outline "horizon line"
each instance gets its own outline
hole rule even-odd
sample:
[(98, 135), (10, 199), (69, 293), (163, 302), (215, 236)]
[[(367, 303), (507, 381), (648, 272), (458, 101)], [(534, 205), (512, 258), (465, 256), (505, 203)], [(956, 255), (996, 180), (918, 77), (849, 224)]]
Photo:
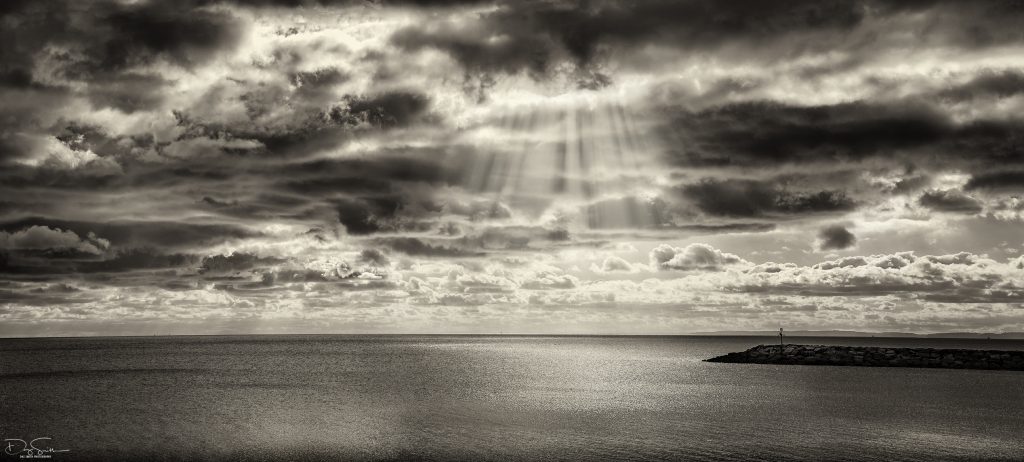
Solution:
[[(777, 331), (712, 331), (670, 334), (657, 334), (589, 333), (416, 333), (231, 333), (205, 334), (159, 334), (87, 335), (25, 336), (0, 336), (0, 340), (39, 339), (120, 338), (187, 337), (233, 337), (256, 336), (342, 336), (362, 337), (383, 336), (397, 337), (401, 336), (468, 337), (777, 337)], [(930, 333), (921, 333), (892, 331), (876, 332), (835, 330), (786, 331), (784, 337), (884, 338), (926, 337), (937, 338), (962, 339), (966, 336), (988, 337), (995, 336), (1024, 336), (1024, 332), (977, 332), (961, 331)], [(840, 333), (852, 335), (819, 335), (825, 333)], [(1003, 337), (992, 340), (1008, 340)]]

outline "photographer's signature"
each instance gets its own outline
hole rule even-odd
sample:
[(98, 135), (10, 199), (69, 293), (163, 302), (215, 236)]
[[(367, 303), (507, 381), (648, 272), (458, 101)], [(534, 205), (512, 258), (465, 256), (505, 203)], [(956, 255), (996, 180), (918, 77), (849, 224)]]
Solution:
[(8, 438), (3, 440), (4, 444), (3, 450), (6, 455), (16, 455), (23, 459), (50, 459), (54, 453), (58, 453), (71, 452), (67, 449), (53, 449), (47, 442), (53, 438), (47, 437), (40, 437), (27, 441), (16, 438)]

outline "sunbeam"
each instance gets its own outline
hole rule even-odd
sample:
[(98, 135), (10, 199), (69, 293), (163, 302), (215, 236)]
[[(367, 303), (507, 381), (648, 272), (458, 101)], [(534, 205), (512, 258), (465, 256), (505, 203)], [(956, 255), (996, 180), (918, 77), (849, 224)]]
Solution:
[(463, 187), (474, 194), (484, 196), (497, 203), (540, 203), (533, 211), (535, 217), (550, 212), (552, 207), (576, 207), (582, 212), (572, 224), (587, 229), (649, 228), (658, 224), (649, 202), (643, 199), (650, 187), (635, 181), (658, 168), (657, 147), (638, 134), (635, 120), (621, 101), (609, 98), (565, 102), (555, 105), (537, 105), (507, 108), (493, 125), (478, 129), (474, 134), (478, 153), (463, 168)]

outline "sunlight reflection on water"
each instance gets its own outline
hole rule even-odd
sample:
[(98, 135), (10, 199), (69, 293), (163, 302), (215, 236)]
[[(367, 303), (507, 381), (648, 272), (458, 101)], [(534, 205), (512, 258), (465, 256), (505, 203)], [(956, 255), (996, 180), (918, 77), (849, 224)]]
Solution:
[[(21, 339), (0, 341), (0, 411), (4, 417), (3, 432), (49, 436), (75, 452), (75, 460), (132, 459), (211, 459), (270, 460), (292, 457), (322, 460), (678, 460), (778, 459), (803, 460), (858, 460), (1015, 459), (1024, 453), (1024, 374), (1015, 372), (748, 365), (703, 363), (701, 359), (760, 343), (757, 338), (659, 337), (258, 336), (77, 339)], [(803, 339), (802, 343), (859, 343), (989, 348), (971, 341), (883, 339)], [(1024, 348), (1023, 342), (1001, 342), (1000, 349)]]

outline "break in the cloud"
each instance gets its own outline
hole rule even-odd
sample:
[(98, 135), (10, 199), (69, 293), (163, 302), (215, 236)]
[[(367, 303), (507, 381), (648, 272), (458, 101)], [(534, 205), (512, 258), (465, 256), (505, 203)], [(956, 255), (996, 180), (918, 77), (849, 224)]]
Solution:
[(681, 332), (789, 327), (924, 331), (1023, 331), (1022, 273), (1024, 202), (1024, 68), (1023, 9), (1007, 1), (614, 1), (356, 1), (190, 0), (179, 2), (95, 0), (5, 3), (0, 12), (0, 299), (0, 335), (259, 332)]

